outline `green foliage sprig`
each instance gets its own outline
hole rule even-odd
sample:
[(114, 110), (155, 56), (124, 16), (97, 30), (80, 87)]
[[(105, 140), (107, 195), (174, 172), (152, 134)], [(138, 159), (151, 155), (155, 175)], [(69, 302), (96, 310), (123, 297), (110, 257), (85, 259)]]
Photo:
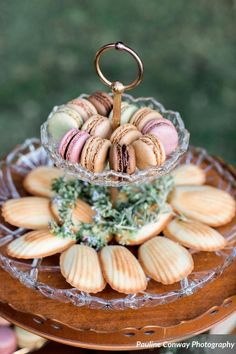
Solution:
[[(168, 212), (168, 207), (166, 203), (167, 197), (173, 187), (173, 178), (170, 176), (164, 176), (152, 183), (147, 183), (140, 186), (127, 186), (119, 188), (119, 192), (116, 207), (112, 208), (109, 188), (101, 186), (95, 186), (82, 181), (73, 179), (69, 180), (63, 177), (53, 180), (52, 189), (55, 193), (54, 202), (57, 203), (59, 215), (62, 222), (59, 226), (55, 221), (51, 222), (50, 226), (53, 233), (61, 237), (74, 237), (78, 243), (83, 243), (98, 249), (106, 245), (110, 235), (119, 234), (121, 242), (125, 244), (127, 240), (133, 237), (138, 229), (149, 222), (153, 222), (157, 219), (160, 212)], [(78, 198), (82, 199), (92, 206), (96, 213), (93, 223), (81, 223), (78, 231), (73, 232), (73, 222), (71, 216), (72, 210), (75, 206)]]

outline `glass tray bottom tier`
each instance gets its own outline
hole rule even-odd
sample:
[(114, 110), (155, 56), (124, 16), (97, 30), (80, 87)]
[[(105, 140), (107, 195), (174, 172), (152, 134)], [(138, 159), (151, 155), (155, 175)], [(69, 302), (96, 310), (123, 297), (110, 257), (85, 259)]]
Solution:
[[(228, 239), (228, 247), (221, 251), (211, 253), (191, 251), (194, 259), (194, 272), (180, 282), (172, 285), (165, 285), (149, 280), (148, 286), (145, 292), (126, 296), (113, 291), (108, 285), (102, 293), (93, 295), (79, 291), (66, 283), (60, 272), (59, 263), (59, 256), (48, 257), (43, 259), (35, 259), (30, 261), (10, 259), (6, 253), (6, 246), (10, 241), (26, 232), (24, 229), (11, 227), (0, 220), (0, 266), (26, 286), (39, 292), (45, 296), (63, 302), (69, 302), (76, 306), (87, 306), (91, 308), (122, 310), (128, 308), (137, 309), (146, 306), (156, 306), (173, 302), (182, 297), (190, 295), (218, 277), (233, 261), (236, 256), (236, 248), (232, 246), (236, 237), (236, 217), (231, 223), (218, 229)], [(24, 143), (8, 154), (5, 160), (1, 162), (0, 175), (0, 204), (9, 199), (26, 195), (22, 185), (22, 180), (28, 172), (38, 166), (51, 164), (38, 139), (28, 139)], [(223, 189), (234, 195), (236, 194), (236, 183), (235, 178), (228, 168), (217, 159), (209, 156), (204, 149), (191, 147), (180, 163), (193, 163), (200, 166), (207, 172), (207, 184)]]

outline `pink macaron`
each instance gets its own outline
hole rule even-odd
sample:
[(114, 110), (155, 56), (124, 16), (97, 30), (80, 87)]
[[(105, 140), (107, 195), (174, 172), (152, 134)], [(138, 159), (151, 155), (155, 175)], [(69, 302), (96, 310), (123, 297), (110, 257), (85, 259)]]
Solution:
[(16, 351), (17, 347), (17, 342), (16, 335), (12, 328), (6, 327), (0, 327), (0, 354), (11, 354)]
[(178, 134), (175, 127), (171, 121), (167, 119), (163, 118), (159, 118), (161, 119), (153, 119), (146, 123), (142, 130), (142, 134), (151, 134), (157, 137), (161, 142), (163, 144), (166, 155), (167, 156), (169, 155), (177, 148), (178, 144)]
[(73, 163), (78, 163), (80, 160), (81, 153), (84, 145), (87, 140), (90, 136), (86, 131), (81, 131), (77, 129), (71, 129), (65, 134), (60, 143), (59, 146), (58, 150), (60, 155), (65, 159)]

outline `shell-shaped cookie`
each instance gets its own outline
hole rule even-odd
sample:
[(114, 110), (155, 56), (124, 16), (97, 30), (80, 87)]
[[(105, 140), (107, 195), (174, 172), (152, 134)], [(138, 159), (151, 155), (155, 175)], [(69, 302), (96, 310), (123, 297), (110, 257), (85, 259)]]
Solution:
[(94, 217), (96, 213), (91, 207), (91, 206), (82, 200), (80, 199), (78, 199), (72, 213), (72, 219), (75, 225), (79, 223), (79, 222), (90, 223), (93, 221), (93, 217)]
[(69, 249), (61, 254), (60, 259), (60, 266), (62, 275), (64, 276), (67, 282), (81, 291), (92, 293), (96, 293), (103, 290), (106, 285), (106, 283), (103, 277), (99, 260), (97, 252), (93, 248), (83, 245), (74, 245)]
[(175, 218), (169, 223), (164, 230), (164, 234), (169, 238), (179, 243), (184, 246), (197, 250), (206, 251), (215, 251), (224, 248), (226, 244), (226, 240), (219, 232), (207, 225), (193, 220), (183, 220), (179, 218)]
[(16, 226), (28, 229), (38, 229), (47, 228), (49, 223), (53, 218), (50, 207), (50, 200), (46, 198), (40, 197), (24, 197), (22, 198), (9, 200), (4, 203), (2, 209), (2, 214), (6, 222)]
[[(87, 223), (91, 223), (95, 214), (95, 212), (91, 207), (91, 206), (79, 198), (76, 203), (76, 205), (73, 209), (72, 214), (72, 220), (75, 226), (76, 231), (78, 229), (78, 225), (82, 222)], [(53, 214), (58, 221), (60, 222), (59, 209), (59, 205), (56, 200), (52, 200), (51, 207)]]
[(36, 168), (27, 174), (28, 175), (24, 178), (23, 185), (27, 192), (31, 194), (36, 196), (49, 197), (49, 198), (53, 196), (54, 194), (51, 187), (54, 179), (58, 178), (63, 176), (63, 171), (55, 167), (43, 166), (39, 166), (41, 167)]
[(157, 221), (153, 222), (151, 222), (143, 226), (139, 229), (137, 231), (133, 236), (133, 233), (130, 237), (130, 232), (126, 230), (117, 235), (116, 236), (116, 240), (119, 244), (126, 245), (139, 245), (151, 238), (160, 234), (172, 218), (172, 211), (168, 211), (168, 212), (159, 213)]
[(179, 281), (190, 274), (193, 269), (193, 261), (192, 257), (188, 251), (183, 247), (177, 243), (164, 237), (159, 236), (151, 239), (146, 242), (139, 248), (138, 253), (138, 257), (141, 264), (146, 274), (150, 276), (153, 279), (164, 284), (171, 284)]
[(211, 226), (217, 227), (226, 224), (231, 221), (235, 214), (235, 202), (231, 195), (224, 191), (214, 187), (203, 185), (205, 186), (177, 186), (171, 194), (170, 199), (170, 204), (172, 205), (173, 209), (189, 218), (205, 223)]
[(10, 256), (17, 258), (29, 259), (46, 257), (63, 251), (75, 243), (75, 240), (71, 238), (64, 238), (53, 235), (50, 231), (46, 230), (38, 230), (32, 231), (27, 233), (11, 242), (7, 247), (7, 251)]
[[(96, 212), (92, 209), (90, 205), (80, 199), (78, 199), (75, 207), (72, 212), (72, 220), (74, 225), (73, 227), (73, 231), (76, 232), (79, 230), (81, 221), (82, 222), (86, 223), (90, 223), (94, 222), (93, 217), (95, 216)], [(57, 200), (52, 200), (51, 204), (51, 208), (54, 216), (56, 220), (60, 223), (63, 221), (60, 219), (59, 210), (59, 206), (56, 201)], [(112, 235), (108, 233), (105, 241), (108, 242), (112, 239)]]
[(174, 170), (171, 173), (174, 179), (175, 186), (176, 185), (201, 185), (205, 183), (206, 181), (206, 176), (204, 170), (199, 167), (193, 164), (186, 164), (180, 166)]
[(110, 286), (115, 290), (122, 293), (128, 294), (132, 293), (136, 293), (140, 291), (145, 290), (147, 286), (147, 280), (145, 275), (137, 259), (127, 248), (122, 246), (113, 245), (111, 246), (107, 246), (102, 249), (100, 253), (100, 258), (102, 266), (104, 277)]

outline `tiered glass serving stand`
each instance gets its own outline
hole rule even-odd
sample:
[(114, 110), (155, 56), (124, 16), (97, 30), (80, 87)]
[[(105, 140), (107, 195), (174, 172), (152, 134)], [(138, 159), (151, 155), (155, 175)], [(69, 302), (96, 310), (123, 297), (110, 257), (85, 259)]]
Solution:
[[(0, 241), (0, 265), (14, 277), (26, 286), (35, 290), (47, 297), (64, 302), (69, 302), (76, 306), (87, 306), (98, 309), (111, 309), (122, 310), (128, 308), (133, 308), (137, 309), (144, 306), (155, 306), (172, 302), (182, 297), (192, 294), (220, 275), (231, 263), (236, 256), (236, 251), (233, 245), (236, 235), (236, 228), (233, 222), (220, 230), (229, 242), (226, 249), (214, 253), (196, 252), (190, 250), (194, 258), (195, 268), (194, 272), (180, 282), (170, 286), (164, 286), (150, 280), (147, 290), (143, 292), (126, 296), (117, 293), (109, 289), (95, 296), (87, 293), (81, 292), (74, 288), (70, 288), (68, 284), (62, 279), (57, 256), (29, 261), (11, 259), (6, 253), (5, 249), (7, 244), (27, 231), (20, 228), (13, 228), (2, 221), (0, 225), (1, 236)], [(134, 99), (126, 94), (124, 99), (140, 105), (149, 105), (158, 110), (166, 117), (172, 120), (178, 131), (180, 142), (178, 150), (173, 153), (162, 167), (144, 171), (138, 171), (134, 176), (130, 176), (118, 174), (122, 181), (114, 181), (115, 172), (109, 170), (99, 174), (92, 174), (79, 165), (72, 165), (64, 160), (57, 154), (55, 146), (47, 132), (47, 121), (42, 127), (42, 140), (43, 148), (38, 139), (29, 139), (10, 153), (5, 160), (1, 162), (0, 187), (0, 204), (11, 198), (18, 198), (25, 195), (21, 182), (25, 175), (37, 166), (55, 164), (67, 173), (89, 182), (109, 186), (117, 186), (134, 183), (142, 183), (146, 181), (169, 173), (179, 163), (193, 163), (202, 167), (207, 172), (207, 183), (230, 192), (234, 196), (236, 192), (235, 178), (227, 171), (223, 169), (220, 163), (214, 158), (208, 155), (204, 149), (191, 147), (187, 152), (189, 135), (179, 114), (172, 111), (166, 111), (162, 105), (152, 98)], [(209, 258), (211, 262), (209, 267)]]
[[(193, 254), (195, 268), (193, 272), (179, 283), (167, 286), (150, 280), (146, 291), (126, 296), (107, 288), (102, 292), (95, 296), (70, 287), (61, 276), (58, 256), (49, 257), (30, 261), (11, 259), (6, 252), (6, 247), (9, 242), (25, 233), (27, 230), (7, 225), (1, 218), (0, 225), (0, 265), (15, 278), (27, 287), (35, 290), (47, 297), (63, 302), (71, 303), (77, 307), (87, 306), (91, 308), (122, 310), (128, 308), (136, 309), (147, 306), (154, 306), (171, 303), (182, 297), (191, 295), (223, 273), (236, 256), (236, 251), (233, 246), (236, 236), (235, 220), (218, 230), (228, 239), (228, 245), (224, 250), (210, 253), (189, 251)], [(36, 139), (29, 139), (12, 151), (0, 165), (0, 204), (11, 198), (18, 198), (26, 194), (22, 186), (22, 181), (25, 175), (33, 169), (41, 165), (55, 165), (64, 170), (65, 174), (93, 184), (116, 188), (126, 185), (145, 183), (170, 173), (177, 164), (182, 163), (188, 164), (192, 162), (205, 170), (207, 177), (206, 183), (225, 190), (235, 196), (236, 191), (236, 185), (234, 176), (227, 170), (214, 158), (210, 156), (204, 149), (191, 147), (188, 150), (189, 134), (186, 129), (179, 113), (166, 109), (157, 101), (153, 98), (134, 98), (130, 95), (123, 94), (122, 99), (139, 107), (148, 106), (158, 111), (175, 125), (179, 138), (179, 146), (167, 159), (162, 166), (156, 167), (141, 171), (139, 170), (132, 175), (121, 173), (108, 169), (101, 173), (93, 173), (85, 169), (79, 164), (73, 164), (63, 159), (57, 152), (57, 145), (48, 132), (48, 120), (41, 126), (41, 142)], [(115, 100), (119, 103), (120, 99), (119, 92)], [(79, 97), (87, 98), (86, 94)]]

